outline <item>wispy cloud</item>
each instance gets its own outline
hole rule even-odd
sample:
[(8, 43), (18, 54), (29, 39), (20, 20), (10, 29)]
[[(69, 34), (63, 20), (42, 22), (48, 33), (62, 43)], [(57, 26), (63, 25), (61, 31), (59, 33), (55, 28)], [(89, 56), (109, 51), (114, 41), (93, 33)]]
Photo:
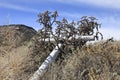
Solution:
[(107, 39), (112, 37), (117, 40), (120, 40), (120, 33), (119, 29), (115, 28), (101, 28), (100, 31), (103, 35), (105, 40), (106, 39)]
[(0, 3), (0, 7), (11, 9), (18, 10), (18, 11), (31, 12), (37, 13), (39, 10), (27, 7), (20, 5), (13, 4), (7, 3)]
[(94, 16), (98, 18), (99, 17), (95, 14), (92, 14), (92, 15), (88, 13), (82, 13), (70, 11), (72, 12), (70, 13), (71, 12), (61, 11), (59, 12), (58, 12), (60, 16), (60, 17), (64, 18), (62, 17), (72, 20), (80, 20), (82, 16), (89, 16), (87, 17), (92, 16)]
[(66, 1), (62, 0), (57, 0), (60, 2), (65, 3), (76, 4), (74, 5), (78, 4), (79, 5), (84, 3), (85, 4), (91, 5), (92, 6), (96, 6), (108, 8), (113, 8), (120, 9), (120, 0), (64, 0)]
[(59, 11), (59, 15), (63, 17), (66, 17), (72, 19), (78, 20), (83, 16), (89, 16), (87, 17), (92, 16), (93, 16), (97, 18), (99, 22), (103, 24), (105, 27), (111, 27), (116, 28), (117, 26), (117, 29), (120, 25), (119, 20), (120, 22), (120, 16), (119, 18), (120, 14), (118, 13), (109, 14), (109, 15), (105, 13), (105, 15), (103, 12), (103, 15), (98, 14), (94, 13), (95, 14), (83, 13), (76, 12), (68, 13), (70, 12), (61, 11), (60, 13)]
[(83, 14), (77, 13), (72, 13), (74, 12), (70, 13), (62, 11), (58, 13), (60, 14), (59, 15), (62, 17), (73, 19), (77, 19), (83, 16)]
[(103, 25), (106, 27), (119, 28), (120, 25), (119, 20), (120, 22), (120, 18), (115, 18), (117, 17), (110, 15), (112, 16), (108, 16), (101, 18), (99, 18)]
[(120, 18), (116, 17), (113, 15), (114, 16), (110, 15), (112, 16), (108, 16), (101, 18), (100, 19), (100, 20), (102, 24), (101, 32), (102, 32), (106, 39), (107, 38), (114, 37), (115, 39), (120, 40), (120, 36), (119, 38), (120, 33), (119, 29), (120, 25), (119, 20), (120, 22)]

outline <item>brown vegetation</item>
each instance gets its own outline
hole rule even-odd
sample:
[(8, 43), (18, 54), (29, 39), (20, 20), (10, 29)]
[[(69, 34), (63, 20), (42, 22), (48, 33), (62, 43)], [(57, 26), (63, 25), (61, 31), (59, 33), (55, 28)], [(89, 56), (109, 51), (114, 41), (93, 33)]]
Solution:
[[(38, 21), (44, 26), (36, 35), (36, 31), (33, 29), (24, 25), (11, 25), (7, 26), (7, 25), (0, 27), (0, 80), (28, 80), (34, 73), (39, 67), (53, 49), (58, 43), (60, 41), (59, 37), (62, 35), (62, 37), (61, 37), (63, 41), (65, 46), (64, 47), (59, 54), (58, 58), (50, 65), (47, 71), (41, 78), (41, 80), (120, 80), (120, 42), (118, 41), (114, 41), (110, 39), (106, 41), (88, 44), (84, 44), (88, 42), (78, 41), (80, 40), (75, 41), (74, 39), (74, 35), (75, 35), (73, 27), (74, 27), (74, 22), (68, 23), (69, 22), (65, 19), (64, 18), (61, 22), (57, 21), (57, 26), (58, 33), (56, 33), (57, 35), (53, 34), (52, 29), (52, 24), (56, 21), (56, 17), (58, 16), (57, 12), (54, 12), (53, 15), (47, 11), (43, 14), (39, 14), (39, 19)], [(83, 24), (82, 21), (79, 25), (84, 30), (81, 30), (85, 32), (80, 32), (76, 34), (79, 35), (92, 35), (94, 32), (95, 27), (98, 31), (99, 24), (95, 23), (94, 22), (94, 27), (90, 26), (93, 21), (92, 16), (90, 21), (87, 21), (86, 17), (82, 17)], [(56, 40), (55, 42), (45, 42), (45, 38), (50, 38), (51, 34)], [(70, 38), (71, 37), (73, 38), (73, 42), (71, 41), (72, 44), (67, 44), (68, 40), (66, 39)], [(64, 34), (63, 36), (64, 33), (65, 35), (65, 39), (63, 39)], [(44, 40), (40, 41), (40, 39), (44, 39)], [(63, 34), (61, 33), (60, 32), (61, 30)], [(98, 33), (96, 32), (96, 34), (100, 34)], [(63, 26), (59, 25), (62, 24)], [(79, 45), (77, 45), (78, 43), (79, 42)], [(86, 23), (88, 22), (89, 24)]]
[[(105, 44), (105, 42), (100, 42), (87, 45), (82, 47), (82, 49), (77, 49), (72, 51), (68, 51), (67, 57), (66, 55), (63, 55), (64, 60), (58, 60), (56, 61), (52, 64), (47, 72), (44, 76), (42, 76), (41, 80), (119, 80), (120, 78), (120, 60), (120, 42), (116, 41), (114, 42), (109, 42)], [(39, 62), (41, 60), (40, 58)], [(41, 64), (41, 62), (38, 63)], [(41, 52), (40, 54), (42, 54)], [(43, 57), (42, 59), (44, 59)], [(37, 65), (36, 63), (35, 65)], [(47, 58), (47, 55), (46, 56)]]
[[(120, 78), (120, 43), (119, 41), (111, 42), (110, 41), (106, 43), (104, 42), (100, 42), (91, 44), (84, 46), (80, 49), (76, 49), (76, 51), (73, 47), (72, 51), (69, 51), (69, 48), (65, 48), (65, 49), (67, 53), (68, 54), (62, 55), (62, 60), (61, 57), (52, 64), (47, 71), (44, 76), (42, 76), (41, 80), (119, 80)], [(0, 51), (1, 51), (0, 53), (6, 53), (6, 55), (2, 56), (0, 56), (0, 80), (28, 80), (29, 77), (37, 70), (40, 65), (45, 59), (51, 51), (50, 50), (48, 47), (52, 46), (50, 45), (47, 47), (43, 47), (43, 45), (42, 44), (38, 42), (33, 40), (34, 41), (27, 42), (27, 44), (13, 49), (10, 51), (4, 51), (7, 49), (4, 47), (2, 48), (1, 46)]]
[(10, 46), (8, 45), (12, 46), (11, 45), (15, 47), (18, 46), (19, 46), (25, 43), (25, 42), (30, 40), (36, 33), (36, 31), (32, 28), (25, 25), (19, 24), (13, 24), (9, 25), (4, 25), (0, 26), (0, 45), (5, 46)]
[[(28, 65), (29, 59), (28, 54), (29, 56), (28, 48), (29, 42), (32, 37), (36, 34), (36, 31), (32, 28), (24, 25), (18, 24), (14, 24), (10, 25), (6, 25), (0, 26), (0, 80), (18, 80), (26, 76), (26, 74), (23, 74), (25, 73), (21, 71), (25, 71), (27, 69), (27, 65)], [(26, 63), (27, 61), (27, 64)]]

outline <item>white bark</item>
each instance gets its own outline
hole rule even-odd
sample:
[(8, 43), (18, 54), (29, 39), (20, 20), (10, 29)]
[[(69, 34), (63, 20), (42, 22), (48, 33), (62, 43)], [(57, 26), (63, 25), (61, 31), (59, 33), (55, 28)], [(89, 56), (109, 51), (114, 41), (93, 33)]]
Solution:
[[(76, 36), (75, 39), (78, 39), (86, 41), (94, 41), (95, 40), (95, 36)], [(46, 41), (50, 41), (54, 42), (56, 40), (53, 38), (48, 39), (50, 38), (46, 38), (45, 41), (48, 42)], [(71, 40), (73, 38), (71, 37), (67, 40)], [(40, 41), (44, 41), (44, 39), (40, 39)], [(65, 37), (61, 38), (64, 39), (65, 39)]]
[[(50, 54), (47, 58), (41, 65), (39, 68), (29, 80), (39, 80), (39, 79), (44, 73), (47, 69), (50, 64), (55, 60), (57, 56), (60, 51), (58, 48), (59, 45), (59, 49), (60, 48), (62, 48), (62, 44), (58, 44), (58, 47), (57, 45), (55, 48)], [(91, 41), (95, 40), (95, 37), (93, 36), (79, 36), (75, 38), (77, 39), (81, 39), (85, 41)], [(55, 41), (52, 37), (50, 40), (53, 41)], [(48, 40), (50, 39), (45, 39), (45, 41), (50, 41)], [(72, 38), (69, 38), (70, 41)]]
[(61, 48), (62, 48), (62, 44), (57, 44), (59, 45), (54, 48), (56, 49), (53, 49), (53, 50), (47, 58), (41, 65), (39, 68), (29, 80), (39, 80), (39, 79), (44, 73), (47, 69), (50, 64), (55, 60), (57, 56), (60, 51), (59, 51), (58, 47)]

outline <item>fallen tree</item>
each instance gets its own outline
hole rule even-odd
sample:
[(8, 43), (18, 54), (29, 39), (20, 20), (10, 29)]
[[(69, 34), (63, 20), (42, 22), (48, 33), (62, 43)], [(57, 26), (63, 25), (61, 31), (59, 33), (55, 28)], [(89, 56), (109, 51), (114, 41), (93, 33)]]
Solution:
[[(60, 49), (62, 49), (62, 45), (64, 44), (60, 43), (59, 42), (58, 47), (57, 45), (46, 59), (41, 65), (39, 68), (30, 79), (31, 80), (39, 80), (40, 77), (44, 74), (48, 67), (57, 57), (60, 52)], [(81, 36), (80, 39), (82, 39), (84, 42), (84, 40), (87, 41), (94, 41), (95, 40), (95, 36)], [(47, 39), (45, 39), (45, 41), (50, 41)], [(54, 39), (50, 39), (53, 41), (54, 41)], [(75, 38), (78, 39), (78, 38), (79, 37)]]
[[(76, 24), (73, 20), (71, 23), (68, 23), (68, 22), (64, 17), (62, 21), (57, 21), (56, 18), (58, 15), (57, 11), (55, 11), (52, 15), (51, 12), (47, 11), (43, 13), (41, 13), (37, 16), (39, 17), (38, 22), (43, 25), (43, 28), (38, 31), (39, 38), (38, 39), (39, 42), (43, 43), (50, 42), (48, 43), (54, 42), (58, 44), (55, 44), (56, 46), (46, 59), (41, 65), (38, 69), (29, 80), (39, 80), (41, 76), (45, 73), (51, 63), (57, 58), (58, 54), (62, 51), (63, 47), (63, 45), (66, 46), (69, 44), (75, 46), (75, 47), (78, 46), (83, 46), (88, 41), (94, 41), (94, 40), (99, 38), (98, 34), (99, 35), (100, 34), (102, 40), (103, 36), (98, 30), (100, 24), (99, 24), (93, 20), (97, 19), (93, 17), (86, 18), (88, 17), (86, 16), (82, 17), (80, 22), (79, 20), (77, 23), (77, 27), (78, 26), (76, 29), (75, 25), (76, 27), (75, 23)], [(52, 26), (55, 24), (57, 24), (57, 29), (53, 33)], [(95, 35), (94, 36), (94, 31), (95, 27), (97, 31)]]

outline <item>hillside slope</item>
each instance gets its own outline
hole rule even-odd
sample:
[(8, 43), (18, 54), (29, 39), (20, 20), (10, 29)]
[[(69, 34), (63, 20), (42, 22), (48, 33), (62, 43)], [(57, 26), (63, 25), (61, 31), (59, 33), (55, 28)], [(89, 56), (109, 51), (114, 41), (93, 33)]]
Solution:
[(19, 24), (12, 24), (10, 25), (4, 25), (0, 26), (0, 45), (5, 46), (10, 46), (8, 45), (12, 46), (11, 45), (15, 46), (19, 46), (23, 44), (25, 41), (29, 41), (36, 33), (36, 31), (32, 28), (25, 25)]
[[(25, 63), (29, 61), (28, 54), (29, 56), (29, 51), (28, 46), (32, 37), (35, 35), (36, 35), (37, 31), (36, 31), (32, 28), (28, 26), (20, 24), (12, 24), (10, 25), (4, 25), (0, 26), (0, 80), (18, 80), (22, 79), (26, 76), (23, 71), (25, 71), (27, 67), (26, 66), (30, 64), (26, 63), (28, 64)], [(23, 73), (23, 77), (22, 75)]]
[[(99, 42), (91, 44), (84, 46), (80, 49), (72, 49), (72, 51), (68, 51), (70, 50), (67, 45), (67, 49), (65, 49), (66, 54), (61, 57), (50, 66), (48, 71), (41, 77), (41, 80), (120, 80), (120, 43), (119, 41), (115, 41), (106, 43), (106, 41), (102, 41), (104, 42)], [(34, 68), (36, 68), (37, 64), (39, 66), (41, 63), (50, 52), (49, 52), (48, 48), (44, 50), (40, 49), (40, 46), (44, 46), (42, 45), (36, 45), (39, 47), (35, 47), (31, 50), (37, 55), (32, 55), (35, 57), (31, 58), (35, 61), (36, 61), (36, 64), (34, 64)], [(61, 53), (59, 54), (64, 54), (62, 53)], [(50, 45), (49, 47), (51, 47)]]
[[(57, 58), (55, 62), (52, 63), (52, 64), (47, 71), (41, 78), (41, 80), (120, 80), (120, 43), (119, 41), (115, 41), (106, 43), (104, 40), (103, 42), (99, 42), (83, 46), (81, 49), (77, 48), (75, 49), (71, 49), (71, 47), (67, 46), (68, 47), (64, 47), (64, 51), (68, 54), (63, 54), (63, 52), (61, 52), (62, 56), (61, 55)], [(53, 48), (52, 44), (44, 44), (39, 42), (38, 39), (39, 39), (36, 31), (33, 29), (29, 27), (24, 26), (24, 25), (17, 27), (9, 25), (8, 27), (6, 26), (4, 26), (0, 27), (0, 33), (2, 38), (0, 38), (0, 80), (28, 80), (34, 73), (45, 59), (49, 54), (54, 47)], [(17, 35), (16, 37), (14, 36)]]

